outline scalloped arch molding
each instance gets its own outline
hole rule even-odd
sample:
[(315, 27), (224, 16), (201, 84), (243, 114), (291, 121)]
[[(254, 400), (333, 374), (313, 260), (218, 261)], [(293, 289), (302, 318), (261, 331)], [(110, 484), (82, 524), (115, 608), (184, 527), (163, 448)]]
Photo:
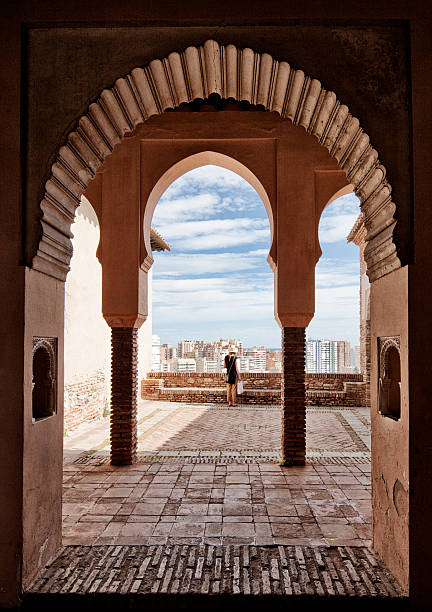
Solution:
[(104, 90), (98, 99), (79, 120), (76, 130), (70, 133), (66, 144), (60, 148), (49, 179), (45, 186), (45, 194), (40, 204), (42, 233), (32, 264), (34, 268), (62, 280), (66, 278), (72, 253), (71, 227), (80, 198), (97, 171), (123, 136), (152, 116), (196, 99), (204, 99), (213, 94), (262, 106), (265, 110), (272, 111), (300, 126), (318, 139), (345, 172), (360, 200), (367, 233), (365, 255), (369, 276), (372, 281), (401, 266), (393, 240), (395, 206), (391, 197), (391, 185), (387, 182), (385, 169), (379, 161), (377, 151), (371, 146), (369, 136), (360, 128), (359, 120), (351, 115), (347, 106), (341, 103), (333, 92), (326, 91), (318, 80), (311, 78), (283, 61), (279, 62), (266, 53), (257, 53), (248, 48), (242, 49), (210, 40), (198, 47), (190, 47), (182, 52), (174, 52), (162, 60), (154, 60), (144, 67), (135, 68), (129, 75), (116, 81), (113, 88)]

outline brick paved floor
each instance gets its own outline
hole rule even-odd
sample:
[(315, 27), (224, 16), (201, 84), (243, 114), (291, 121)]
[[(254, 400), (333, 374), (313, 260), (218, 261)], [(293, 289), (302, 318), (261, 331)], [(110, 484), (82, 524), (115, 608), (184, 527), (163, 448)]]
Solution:
[(128, 467), (114, 468), (108, 464), (98, 466), (69, 464), (65, 466), (63, 509), (64, 515), (64, 543), (86, 545), (167, 544), (181, 543), (191, 544), (324, 545), (364, 546), (369, 544), (371, 533), (371, 519), (369, 463), (325, 464), (318, 462), (302, 467), (285, 468), (273, 463), (256, 463), (240, 464), (190, 463), (172, 460), (163, 462), (141, 463)]
[[(278, 459), (280, 450), (281, 422), (280, 408), (276, 406), (246, 406), (236, 409), (211, 405), (193, 405), (179, 403), (140, 401), (138, 415), (138, 450), (141, 457), (190, 456), (213, 456), (234, 455)], [(309, 456), (322, 457), (358, 457), (369, 458), (370, 448), (369, 411), (363, 408), (349, 409), (339, 409), (307, 408), (307, 450)], [(109, 457), (109, 420), (105, 419), (79, 427), (65, 438), (65, 456), (71, 458), (90, 451), (94, 455), (96, 451), (100, 459)]]
[(64, 507), (64, 543), (78, 545), (186, 544), (323, 545), (365, 546), (369, 544), (371, 535), (369, 436), (366, 410), (308, 409), (308, 429), (309, 455), (319, 457), (305, 467), (283, 468), (278, 465), (280, 438), (280, 410), (275, 406), (228, 409), (222, 407), (152, 402), (141, 402), (139, 412), (139, 464), (116, 469), (109, 465), (109, 440), (106, 420), (83, 426), (65, 438)]
[[(390, 597), (392, 609), (405, 609), (405, 601), (395, 581), (369, 550), (371, 532), (369, 415), (367, 409), (308, 409), (307, 420), (308, 464), (303, 467), (281, 467), (278, 463), (280, 438), (280, 410), (273, 406), (227, 409), (222, 407), (150, 402), (139, 403), (139, 456), (137, 464), (116, 469), (109, 464), (109, 432), (107, 420), (85, 425), (65, 436), (64, 494), (64, 549), (40, 574), (23, 601), (30, 608), (38, 602), (37, 596), (75, 594), (144, 596), (210, 594), (319, 596), (323, 602), (330, 596), (374, 597)], [(150, 602), (165, 609), (168, 600), (155, 600)], [(52, 607), (64, 606), (67, 601), (52, 599)], [(204, 604), (220, 606), (212, 599)]]
[[(303, 595), (319, 596), (313, 603), (321, 607), (328, 604), (327, 610), (339, 602), (337, 596), (351, 596), (350, 602), (345, 601), (343, 609), (349, 604), (351, 610), (357, 597), (361, 599), (361, 610), (368, 603), (364, 600), (378, 597), (380, 609), (405, 610), (406, 599), (394, 579), (367, 548), (283, 546), (278, 547), (191, 545), (168, 546), (127, 546), (65, 547), (31, 585), (24, 599), (25, 608), (40, 606), (44, 609), (50, 601), (54, 610), (67, 605), (72, 609), (74, 603), (94, 609), (97, 602), (106, 607), (109, 598), (97, 599), (98, 595), (129, 595), (125, 603), (116, 598), (116, 609), (136, 609), (142, 604), (159, 604), (147, 609), (166, 609), (167, 602), (172, 602), (169, 609), (209, 609), (245, 609), (240, 604), (251, 606), (254, 602), (251, 596), (270, 595), (273, 609), (278, 596), (290, 596), (282, 600), (283, 608), (292, 610), (299, 595), (302, 611), (311, 599), (301, 601)], [(196, 608), (190, 597), (193, 593), (202, 596)], [(154, 598), (158, 594), (176, 594), (176, 599)], [(233, 600), (213, 596), (235, 594)], [(238, 595), (249, 596), (246, 601), (239, 599)], [(70, 599), (73, 594), (79, 595), (79, 600)], [(83, 599), (83, 594), (92, 595), (91, 599)], [(182, 595), (188, 596), (187, 602), (180, 599)], [(203, 601), (202, 597), (212, 595)]]

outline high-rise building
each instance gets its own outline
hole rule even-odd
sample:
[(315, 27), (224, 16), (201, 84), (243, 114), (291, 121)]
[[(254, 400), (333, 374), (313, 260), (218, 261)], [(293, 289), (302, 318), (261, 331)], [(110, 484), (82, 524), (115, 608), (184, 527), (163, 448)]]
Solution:
[(361, 358), (360, 347), (361, 346), (357, 345), (353, 347), (353, 364), (355, 372), (360, 373), (361, 371), (361, 364), (360, 360)]
[(262, 372), (266, 371), (266, 363), (268, 348), (264, 347), (253, 347), (244, 351), (244, 355), (253, 359), (254, 365), (254, 370), (252, 371), (258, 372)]
[(191, 353), (194, 349), (194, 341), (186, 340), (185, 340), (178, 343), (178, 354), (180, 358), (182, 358)]
[(316, 373), (320, 372), (320, 340), (306, 340), (306, 371), (310, 373)]
[(170, 371), (174, 372), (183, 373), (195, 373), (197, 370), (197, 365), (195, 359), (187, 358), (182, 358), (178, 357), (170, 361)]
[(177, 355), (177, 349), (171, 345), (169, 344), (162, 344), (160, 348), (160, 355), (161, 361), (167, 361), (172, 359), (176, 357)]
[(152, 334), (152, 371), (160, 371), (161, 366), (160, 343), (160, 338), (157, 334)]
[(310, 373), (334, 373), (338, 372), (338, 354), (337, 341), (327, 340), (308, 340), (306, 343), (306, 371)]
[(338, 357), (337, 342), (329, 340), (322, 340), (320, 349), (321, 363), (321, 372), (326, 373), (334, 373), (338, 372)]
[(351, 356), (351, 347), (350, 342), (341, 340), (336, 342), (337, 346), (337, 351), (338, 373), (348, 373), (352, 371)]

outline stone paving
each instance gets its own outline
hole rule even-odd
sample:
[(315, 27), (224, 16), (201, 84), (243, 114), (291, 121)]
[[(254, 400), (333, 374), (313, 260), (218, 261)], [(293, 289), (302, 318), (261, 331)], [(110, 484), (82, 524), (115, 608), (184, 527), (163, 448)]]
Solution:
[(366, 410), (308, 409), (308, 438), (313, 447), (308, 453), (315, 461), (304, 467), (282, 467), (278, 465), (280, 438), (280, 409), (273, 406), (232, 409), (157, 402), (141, 402), (139, 413), (139, 463), (130, 467), (114, 468), (108, 462), (109, 441), (105, 421), (86, 426), (65, 438), (64, 543), (74, 545), (183, 544), (326, 545), (364, 546), (369, 544), (371, 536), (370, 469)]
[(369, 475), (370, 463), (343, 465), (323, 465), (317, 462), (303, 467), (288, 468), (269, 463), (231, 464), (195, 464), (169, 461), (158, 463), (142, 463), (119, 469), (106, 464), (99, 466), (65, 466), (64, 515), (64, 544), (105, 544), (169, 544), (173, 543), (206, 544), (309, 545), (326, 544), (356, 546), (368, 545), (371, 537), (371, 513)]

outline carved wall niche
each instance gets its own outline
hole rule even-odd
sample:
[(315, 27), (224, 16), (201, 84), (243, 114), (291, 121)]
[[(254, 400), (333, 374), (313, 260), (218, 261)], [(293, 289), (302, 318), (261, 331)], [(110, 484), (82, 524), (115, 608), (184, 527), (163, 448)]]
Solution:
[(32, 371), (32, 412), (33, 422), (52, 416), (57, 413), (57, 395), (56, 391), (57, 375), (57, 338), (43, 337), (33, 337), (33, 344)]
[(399, 420), (401, 415), (400, 401), (401, 393), (401, 371), (400, 348), (400, 336), (387, 337), (378, 337), (378, 365), (379, 371), (378, 408), (380, 413), (384, 416), (391, 418), (395, 420)]

